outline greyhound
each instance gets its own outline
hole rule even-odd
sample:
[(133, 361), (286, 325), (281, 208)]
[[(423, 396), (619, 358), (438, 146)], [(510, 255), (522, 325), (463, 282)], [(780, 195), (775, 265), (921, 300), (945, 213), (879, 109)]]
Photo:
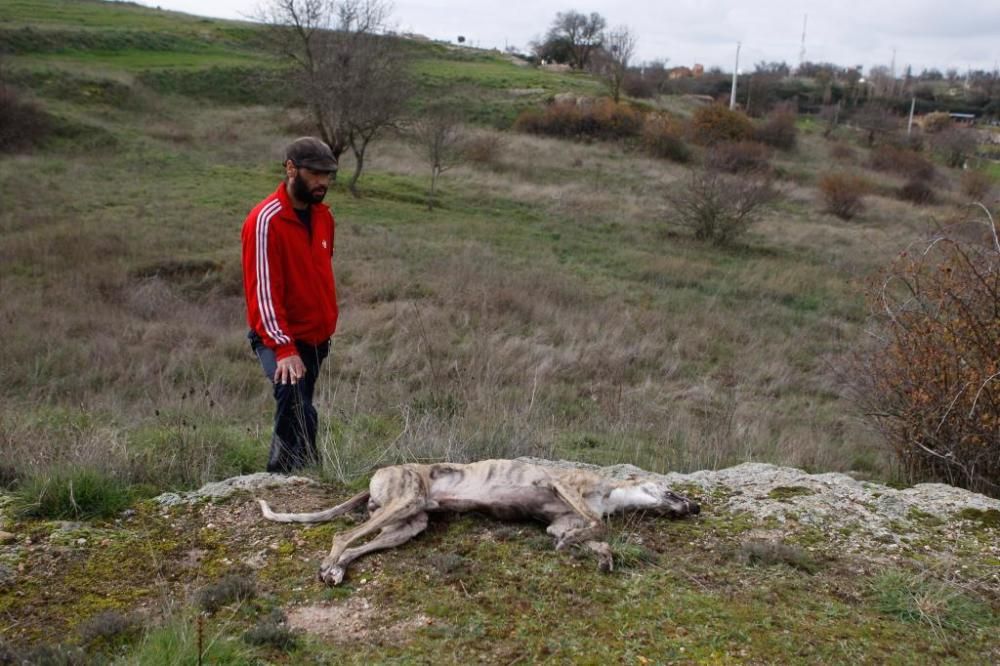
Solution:
[[(647, 511), (678, 517), (697, 514), (701, 511), (697, 503), (674, 492), (662, 482), (631, 476), (623, 481), (616, 481), (587, 470), (557, 468), (513, 460), (487, 460), (467, 464), (403, 464), (379, 469), (373, 476), (367, 490), (334, 507), (314, 513), (275, 513), (264, 500), (258, 500), (264, 517), (272, 521), (309, 523), (328, 521), (366, 504), (371, 516), (366, 522), (334, 537), (331, 550), (319, 568), (319, 579), (332, 587), (341, 584), (350, 563), (368, 553), (401, 545), (424, 530), (428, 523), (428, 513), (446, 511), (479, 511), (500, 519), (535, 518), (548, 524), (547, 533), (554, 537), (556, 551), (572, 546), (584, 546), (596, 554), (601, 571), (612, 571), (613, 563), (610, 545), (601, 540), (604, 530), (603, 517), (629, 510)], [(380, 533), (362, 546), (349, 547), (352, 543), (376, 532)]]

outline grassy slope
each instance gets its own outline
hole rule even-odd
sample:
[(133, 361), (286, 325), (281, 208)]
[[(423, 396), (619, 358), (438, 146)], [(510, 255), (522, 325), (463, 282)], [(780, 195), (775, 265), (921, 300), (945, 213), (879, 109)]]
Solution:
[[(791, 176), (786, 200), (743, 247), (723, 252), (695, 243), (665, 222), (659, 191), (683, 173), (608, 145), (585, 146), (506, 135), (500, 158), (486, 168), (464, 167), (446, 175), (442, 210), (424, 211), (425, 168), (413, 149), (394, 139), (375, 147), (361, 200), (331, 192), (338, 221), (337, 273), (345, 308), (335, 356), (322, 383), (326, 476), (353, 478), (376, 460), (544, 453), (599, 462), (630, 461), (656, 470), (726, 464), (750, 457), (822, 468), (885, 469), (827, 375), (827, 363), (857, 332), (862, 315), (855, 279), (888, 256), (931, 216), (901, 204), (878, 200), (862, 222), (848, 227), (816, 212), (811, 185), (825, 158), (825, 144), (811, 134), (780, 166)], [(84, 129), (31, 154), (0, 158), (0, 226), (0, 311), (6, 339), (0, 443), (12, 462), (0, 464), (4, 479), (86, 466), (126, 480), (142, 494), (260, 468), (267, 439), (269, 401), (243, 342), (237, 232), (245, 211), (277, 182), (275, 155), (302, 124), (278, 106), (249, 105), (228, 87), (210, 102), (162, 93), (204, 91), (245, 63), (272, 64), (250, 44), (246, 27), (118, 4), (40, 0), (2, 3), (0, 30), (58, 31), (79, 46), (88, 30), (118, 49), (23, 52), (9, 58), (12, 79), (51, 113)], [(983, 654), (989, 622), (948, 629), (879, 611), (875, 570), (833, 558), (816, 578), (790, 568), (748, 569), (731, 553), (752, 526), (720, 516), (683, 524), (649, 523), (632, 529), (660, 566), (645, 563), (610, 579), (554, 552), (533, 528), (510, 530), (464, 520), (436, 529), (401, 552), (373, 561), (378, 584), (363, 596), (395, 612), (381, 624), (424, 614), (432, 622), (404, 639), (344, 644), (309, 643), (297, 658), (260, 648), (255, 654), (274, 661), (451, 658), (453, 662), (534, 660), (851, 661), (974, 660)], [(2, 591), (0, 610), (10, 640), (41, 640), (44, 626), (72, 629), (100, 609), (184, 603), (192, 587), (210, 581), (257, 546), (232, 532), (222, 538), (197, 528), (207, 518), (176, 512), (177, 529), (144, 507), (137, 527), (108, 524), (83, 547), (5, 548), (3, 566), (27, 565), (15, 595)], [(519, 68), (496, 56), (415, 44), (414, 68), (427, 100), (446, 95), (476, 120), (504, 125), (520, 106), (562, 90), (596, 90), (588, 80)], [(268, 599), (217, 624), (233, 637), (270, 605), (353, 597), (361, 588), (332, 593), (286, 581), (308, 579), (316, 562), (302, 562), (321, 551), (331, 528), (319, 528), (297, 546), (293, 530), (279, 533), (283, 565), (258, 574)], [(170, 50), (135, 49), (121, 31), (170, 35)], [(44, 543), (56, 525), (30, 519), (11, 526)], [(193, 569), (181, 563), (193, 547), (210, 555)], [(569, 628), (558, 637), (547, 629), (558, 622)]]

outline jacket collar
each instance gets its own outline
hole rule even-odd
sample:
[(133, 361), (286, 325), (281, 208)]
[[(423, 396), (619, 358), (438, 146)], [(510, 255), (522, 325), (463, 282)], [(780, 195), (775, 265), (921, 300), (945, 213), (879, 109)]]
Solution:
[[(295, 222), (300, 222), (286, 189), (286, 182), (282, 181), (276, 190), (275, 195), (281, 204), (280, 216), (288, 220)], [(311, 205), (311, 214), (319, 210), (328, 210), (328, 205), (321, 203)]]

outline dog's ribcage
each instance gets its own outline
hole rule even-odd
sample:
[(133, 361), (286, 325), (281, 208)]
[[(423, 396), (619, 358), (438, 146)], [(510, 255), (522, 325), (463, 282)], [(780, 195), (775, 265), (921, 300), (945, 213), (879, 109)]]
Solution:
[[(478, 511), (501, 519), (530, 518), (550, 520), (555, 516), (571, 511), (570, 507), (560, 498), (553, 487), (550, 474), (538, 466), (506, 460), (502, 466), (488, 460), (492, 464), (476, 463), (465, 465), (436, 464), (424, 479), (428, 479), (429, 487), (422, 489), (427, 511)], [(392, 468), (378, 471), (371, 481), (372, 505), (381, 506), (405, 493), (417, 492), (415, 485), (420, 483), (419, 475), (407, 465), (402, 465), (403, 472), (397, 472)]]

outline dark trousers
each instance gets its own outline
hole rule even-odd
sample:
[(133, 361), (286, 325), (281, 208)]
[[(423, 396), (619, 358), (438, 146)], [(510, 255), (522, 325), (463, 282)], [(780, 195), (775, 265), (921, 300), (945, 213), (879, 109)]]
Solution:
[(286, 473), (319, 462), (316, 444), (318, 417), (313, 404), (313, 395), (320, 368), (329, 351), (330, 345), (329, 340), (317, 346), (296, 342), (297, 349), (306, 369), (305, 376), (295, 384), (284, 384), (274, 383), (277, 360), (273, 351), (264, 344), (256, 333), (252, 332), (248, 336), (253, 350), (260, 362), (265, 375), (271, 380), (276, 405), (273, 430), (267, 467), (267, 472)]

